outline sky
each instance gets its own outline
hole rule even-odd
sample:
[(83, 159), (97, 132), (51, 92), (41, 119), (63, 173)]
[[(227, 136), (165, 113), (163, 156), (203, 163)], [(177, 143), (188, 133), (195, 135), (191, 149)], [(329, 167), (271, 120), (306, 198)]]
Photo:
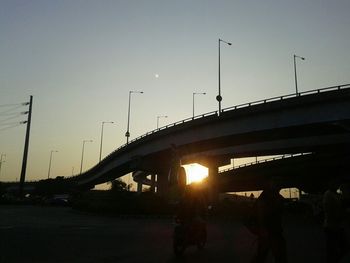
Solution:
[(192, 116), (192, 92), (205, 92), (206, 95), (195, 95), (195, 115), (218, 110), (218, 105), (215, 98), (218, 93), (218, 38), (231, 42), (231, 46), (221, 44), (221, 87), (223, 108), (267, 98), (295, 93), (293, 61), (293, 54), (305, 57), (304, 61), (297, 59), (298, 89), (303, 91), (350, 83), (350, 15), (350, 2), (346, 0), (302, 0), (288, 1), (284, 0), (176, 1), (160, 0), (156, 1), (28, 0), (0, 0), (0, 154), (5, 154), (1, 168), (0, 181), (19, 181), (26, 128), (24, 124), (9, 129), (8, 123), (17, 124), (27, 118), (19, 113), (29, 109), (19, 104), (29, 101), (29, 96), (33, 95), (32, 122), (26, 180), (47, 179), (51, 151), (59, 151), (53, 153), (50, 176), (68, 176), (79, 173), (83, 140), (94, 140), (85, 144), (83, 170), (89, 169), (98, 162), (102, 121), (111, 121), (115, 123), (104, 125), (103, 157), (126, 142), (125, 134), (127, 126), (129, 90), (143, 91), (143, 94), (131, 94), (130, 140), (156, 128), (157, 116), (168, 115), (159, 119), (160, 127)]

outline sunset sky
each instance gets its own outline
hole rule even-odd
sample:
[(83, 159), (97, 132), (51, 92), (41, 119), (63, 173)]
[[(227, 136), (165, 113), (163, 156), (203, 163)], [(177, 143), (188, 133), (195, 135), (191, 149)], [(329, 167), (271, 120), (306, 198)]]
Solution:
[(26, 180), (47, 179), (50, 154), (51, 150), (57, 150), (52, 159), (51, 177), (68, 176), (79, 173), (83, 140), (94, 140), (85, 144), (84, 171), (98, 162), (102, 121), (112, 121), (116, 123), (104, 125), (103, 157), (126, 142), (125, 134), (127, 123), (128, 95), (130, 90), (142, 90), (144, 94), (133, 94), (131, 106), (130, 131), (132, 139), (156, 128), (157, 116), (165, 115), (169, 117), (159, 119), (160, 127), (192, 116), (192, 92), (207, 92), (195, 97), (195, 115), (217, 110), (218, 106), (215, 98), (218, 92), (218, 37), (231, 42), (231, 46), (221, 45), (221, 84), (224, 108), (243, 103), (295, 92), (293, 64), (293, 54), (305, 57), (305, 61), (297, 60), (299, 91), (305, 91), (330, 86), (350, 83), (350, 0), (333, 0), (283, 1), (279, 0), (181, 1), (138, 1), (20, 0), (0, 0), (0, 154), (6, 154), (0, 176), (0, 181), (15, 181), (20, 175), (25, 133), (25, 125), (7, 128), (26, 119), (26, 115), (17, 115), (29, 107), (16, 105), (29, 100), (30, 95), (34, 95), (31, 135)]

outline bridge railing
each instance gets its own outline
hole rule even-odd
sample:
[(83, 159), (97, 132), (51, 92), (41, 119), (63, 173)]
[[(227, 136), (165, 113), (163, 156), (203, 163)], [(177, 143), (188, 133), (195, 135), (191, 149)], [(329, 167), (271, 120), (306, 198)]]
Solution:
[(279, 160), (290, 158), (303, 156), (308, 155), (313, 153), (298, 153), (296, 154), (287, 154), (275, 157), (259, 160), (252, 162), (247, 163), (229, 168), (221, 170), (218, 172), (221, 173), (231, 171), (237, 169), (254, 165)]
[[(197, 116), (184, 119), (171, 124), (166, 125), (156, 129), (148, 132), (131, 140), (129, 143), (129, 144), (136, 141), (149, 135), (152, 134), (156, 133), (162, 130), (182, 124), (189, 122), (196, 119), (199, 119), (210, 116), (214, 116), (217, 115), (217, 111), (213, 111), (208, 113), (202, 114)], [(128, 144), (125, 144), (116, 149), (116, 151), (128, 145)]]
[(331, 91), (334, 90), (339, 90), (343, 89), (350, 88), (350, 84), (345, 84), (343, 85), (334, 86), (313, 90), (307, 91), (280, 96), (274, 97), (268, 99), (260, 100), (252, 102), (241, 104), (223, 109), (222, 112), (225, 112), (256, 105), (263, 104), (270, 102), (283, 100), (295, 97), (303, 96), (307, 95), (314, 94)]

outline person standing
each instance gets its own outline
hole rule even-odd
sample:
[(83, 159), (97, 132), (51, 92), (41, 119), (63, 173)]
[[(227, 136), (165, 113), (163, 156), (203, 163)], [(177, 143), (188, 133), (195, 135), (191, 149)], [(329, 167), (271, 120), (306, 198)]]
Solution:
[(287, 263), (286, 246), (286, 242), (283, 235), (282, 220), (283, 202), (284, 198), (279, 193), (279, 188), (271, 181), (266, 184), (263, 191), (258, 198), (256, 202), (257, 235), (257, 251), (253, 258), (252, 263), (260, 263), (266, 261), (269, 251), (271, 251), (276, 263)]
[(326, 242), (326, 249), (327, 255), (326, 257), (327, 263), (335, 263), (339, 262), (346, 252), (346, 241), (345, 232), (343, 224), (344, 214), (345, 213), (341, 199), (341, 195), (337, 193), (338, 187), (339, 185), (333, 179), (329, 184), (328, 190), (324, 194), (323, 198), (324, 220), (324, 230)]

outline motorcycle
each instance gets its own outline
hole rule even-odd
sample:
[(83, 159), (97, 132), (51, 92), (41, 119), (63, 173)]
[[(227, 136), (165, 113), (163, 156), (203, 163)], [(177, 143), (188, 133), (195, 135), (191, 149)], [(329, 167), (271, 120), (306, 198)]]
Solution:
[(176, 256), (181, 256), (184, 252), (187, 247), (192, 246), (197, 246), (198, 249), (203, 249), (205, 245), (207, 240), (207, 236), (206, 223), (203, 219), (195, 219), (190, 223), (185, 223), (177, 218), (175, 218), (175, 224), (173, 236), (173, 249)]

